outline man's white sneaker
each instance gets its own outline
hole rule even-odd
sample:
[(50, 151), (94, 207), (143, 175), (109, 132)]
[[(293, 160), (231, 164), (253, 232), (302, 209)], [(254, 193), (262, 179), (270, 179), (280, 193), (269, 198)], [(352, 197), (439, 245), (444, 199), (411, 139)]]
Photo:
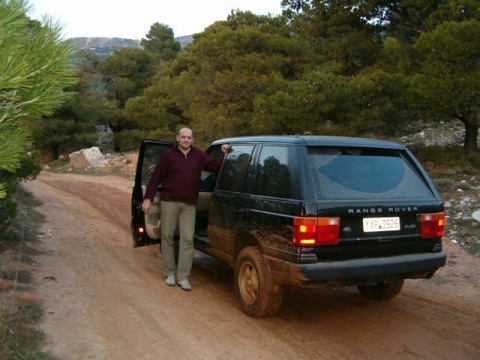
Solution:
[(165, 283), (166, 285), (170, 286), (174, 286), (176, 281), (175, 282), (175, 277), (174, 275), (170, 275), (166, 278)]
[(182, 290), (187, 291), (191, 291), (192, 289), (192, 288), (188, 280), (185, 279), (185, 280), (178, 281), (178, 286), (180, 286)]

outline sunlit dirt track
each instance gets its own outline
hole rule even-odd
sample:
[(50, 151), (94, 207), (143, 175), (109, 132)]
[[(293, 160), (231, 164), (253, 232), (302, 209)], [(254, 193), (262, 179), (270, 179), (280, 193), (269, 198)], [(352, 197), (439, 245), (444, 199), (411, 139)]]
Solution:
[(191, 276), (192, 292), (183, 292), (180, 288), (166, 286), (161, 275), (162, 263), (158, 246), (133, 249), (130, 231), (130, 195), (133, 181), (117, 177), (107, 176), (98, 177), (44, 172), (35, 180), (21, 185), (43, 203), (36, 210), (45, 216), (45, 221), (39, 229), (41, 240), (37, 246), (40, 252), (33, 266), (36, 290), (42, 301), (44, 315), (40, 329), (48, 336), (44, 351), (60, 359), (335, 359), (480, 359), (480, 259), (467, 254), (445, 239), (444, 247), (449, 256), (448, 263), (429, 280), (408, 280), (399, 296), (390, 301), (380, 302), (364, 299), (355, 288), (301, 290), (286, 288), (284, 303), (278, 315), (264, 319), (253, 319), (242, 313), (236, 303), (233, 291), (233, 271), (221, 263), (205, 255), (196, 252)]

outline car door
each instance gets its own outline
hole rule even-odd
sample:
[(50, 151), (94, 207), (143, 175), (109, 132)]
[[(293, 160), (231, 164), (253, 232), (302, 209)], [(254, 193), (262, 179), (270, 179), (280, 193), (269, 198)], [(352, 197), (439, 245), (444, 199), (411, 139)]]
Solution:
[(222, 168), (219, 174), (215, 190), (212, 194), (209, 210), (208, 238), (211, 246), (211, 252), (229, 264), (233, 266), (234, 262), (235, 240), (238, 234), (248, 231), (248, 224), (249, 210), (245, 207), (249, 197), (248, 189), (249, 185), (248, 177), (254, 145), (250, 144), (232, 144), (231, 150), (227, 155), (224, 160)]
[(160, 243), (161, 238), (160, 225), (160, 214), (159, 197), (161, 189), (160, 185), (151, 207), (148, 213), (144, 214), (141, 207), (148, 182), (162, 153), (167, 149), (174, 145), (168, 142), (151, 140), (146, 139), (142, 141), (140, 149), (131, 200), (131, 230), (135, 248), (136, 247)]

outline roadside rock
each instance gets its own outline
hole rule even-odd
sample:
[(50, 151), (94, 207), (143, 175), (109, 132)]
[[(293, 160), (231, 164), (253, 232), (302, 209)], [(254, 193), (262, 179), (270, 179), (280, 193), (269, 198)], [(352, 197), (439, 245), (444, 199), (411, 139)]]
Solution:
[(480, 222), (480, 209), (479, 211), (475, 211), (472, 215), (472, 218), (478, 222)]
[(92, 147), (88, 149), (82, 149), (72, 153), (68, 155), (70, 159), (72, 168), (85, 168), (96, 167), (100, 163), (106, 159), (98, 147)]

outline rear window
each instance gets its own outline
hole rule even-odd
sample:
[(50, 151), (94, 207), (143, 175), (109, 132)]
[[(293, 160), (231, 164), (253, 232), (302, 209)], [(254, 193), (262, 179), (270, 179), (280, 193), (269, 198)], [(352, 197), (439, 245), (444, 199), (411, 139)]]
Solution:
[(328, 200), (400, 199), (417, 199), (426, 198), (431, 199), (433, 195), (421, 175), (417, 173), (401, 152), (378, 149), (346, 148), (330, 148), (310, 147), (308, 150), (310, 163), (315, 183), (315, 187), (318, 198)]

